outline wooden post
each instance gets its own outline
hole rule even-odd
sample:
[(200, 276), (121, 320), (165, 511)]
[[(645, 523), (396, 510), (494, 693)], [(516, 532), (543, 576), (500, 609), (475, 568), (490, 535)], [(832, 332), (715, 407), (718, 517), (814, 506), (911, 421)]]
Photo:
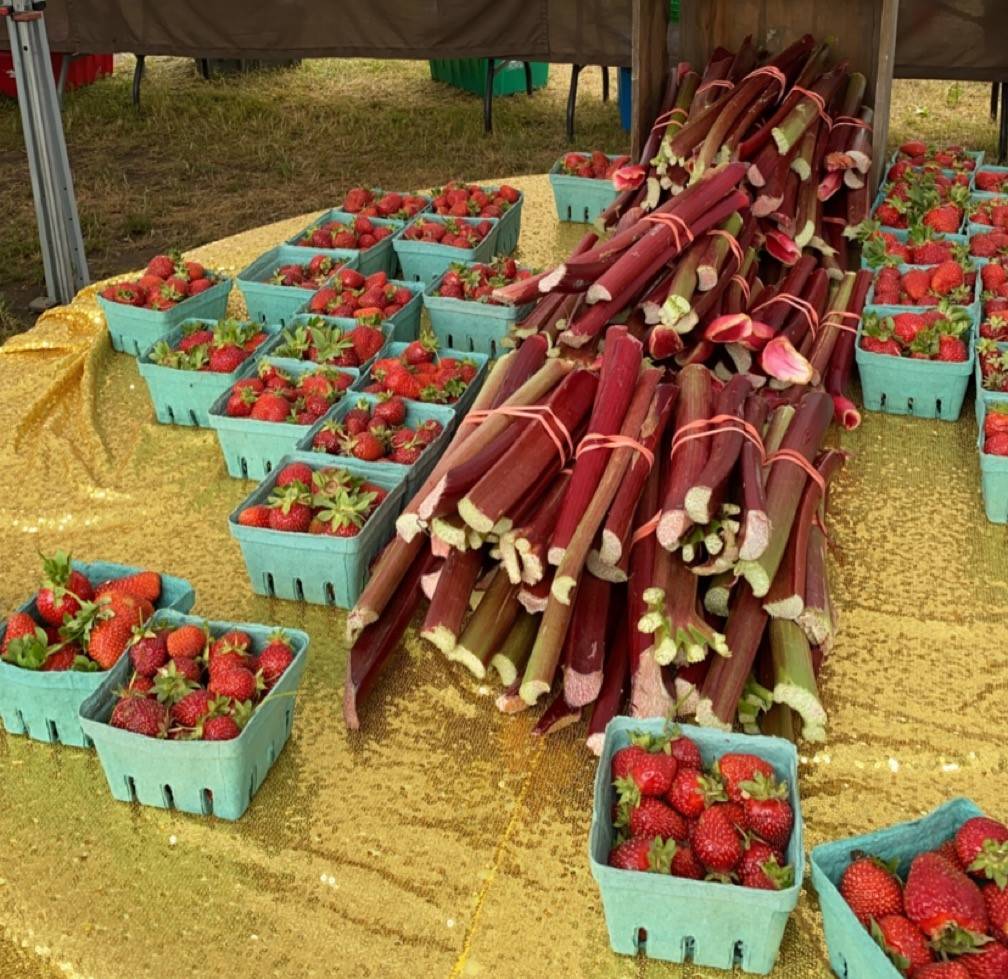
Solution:
[(634, 159), (638, 158), (654, 120), (658, 113), (668, 68), (667, 35), (667, 0), (633, 0), (631, 36), (632, 48), (632, 97), (631, 152)]
[(873, 128), (873, 159), (871, 188), (873, 193), (879, 186), (888, 154), (887, 145), (892, 83), (894, 69), (899, 0), (884, 0), (880, 14), (880, 26), (874, 89), (875, 94)]

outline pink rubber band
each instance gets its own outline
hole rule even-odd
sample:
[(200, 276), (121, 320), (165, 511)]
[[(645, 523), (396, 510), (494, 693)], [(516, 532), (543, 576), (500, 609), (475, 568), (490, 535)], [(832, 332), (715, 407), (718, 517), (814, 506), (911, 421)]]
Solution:
[(601, 449), (610, 449), (629, 448), (640, 454), (647, 464), (649, 471), (654, 465), (654, 453), (644, 445), (631, 437), (618, 434), (608, 436), (597, 433), (589, 433), (583, 437), (575, 452), (575, 459), (580, 458), (583, 453)]
[(735, 87), (734, 83), (726, 79), (715, 79), (704, 83), (696, 90), (694, 97), (698, 96), (711, 89), (720, 88), (732, 89)]
[(657, 511), (649, 520), (642, 524), (636, 529), (631, 538), (631, 548), (644, 539), (656, 531), (661, 515), (661, 511)]
[(463, 424), (470, 421), (479, 422), (496, 415), (536, 421), (541, 424), (556, 448), (562, 465), (574, 450), (571, 434), (548, 405), (531, 405), (529, 406), (501, 406), (497, 408), (471, 411), (463, 418)]
[(729, 248), (736, 259), (740, 268), (743, 263), (744, 257), (741, 247), (736, 237), (726, 230), (719, 228), (712, 228), (706, 234), (715, 237), (722, 237), (728, 242)]
[(782, 97), (787, 87), (787, 78), (778, 67), (767, 65), (754, 70), (747, 75), (746, 79), (763, 76), (768, 76), (778, 83), (781, 89), (778, 98)]
[(682, 251), (683, 247), (678, 234), (681, 230), (687, 239), (687, 245), (693, 242), (694, 236), (691, 230), (684, 220), (676, 215), (664, 213), (657, 214), (645, 214), (642, 220), (657, 224), (662, 224), (669, 228), (673, 233), (675, 245), (678, 251)]
[(755, 313), (779, 301), (802, 313), (806, 318), (813, 336), (818, 332), (819, 320), (817, 312), (813, 306), (801, 297), (788, 293), (781, 293), (772, 297), (755, 308), (750, 312)]
[(833, 120), (832, 128), (837, 128), (841, 126), (851, 126), (865, 129), (870, 132), (874, 132), (872, 125), (856, 117), (840, 115)]
[(819, 93), (805, 88), (801, 86), (795, 85), (791, 91), (796, 92), (804, 96), (814, 103), (820, 117), (826, 124), (828, 128), (832, 128), (833, 124), (833, 120), (826, 112), (825, 105), (825, 101)]
[(675, 107), (659, 115), (655, 120), (652, 127), (652, 131), (662, 127), (667, 127), (673, 120), (678, 115), (685, 119), (689, 116), (686, 109), (682, 107)]
[(730, 283), (734, 283), (738, 285), (743, 295), (745, 306), (748, 307), (751, 295), (750, 285), (747, 279), (738, 274), (736, 274), (731, 277)]

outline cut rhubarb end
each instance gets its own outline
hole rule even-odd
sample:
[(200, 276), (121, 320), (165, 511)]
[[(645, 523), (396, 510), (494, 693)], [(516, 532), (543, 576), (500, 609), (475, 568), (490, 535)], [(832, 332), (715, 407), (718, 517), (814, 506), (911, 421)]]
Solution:
[(518, 694), (510, 691), (506, 691), (496, 699), (496, 707), (502, 713), (510, 715), (519, 713), (527, 709), (530, 705), (523, 700)]
[[(460, 526), (456, 523), (444, 518), (435, 518), (431, 525), (432, 549), (440, 540), (448, 549), (469, 550), (469, 535), (465, 526)], [(439, 556), (448, 556), (444, 554)]]
[(471, 672), (476, 678), (481, 680), (485, 678), (486, 674), (486, 668), (480, 659), (472, 650), (460, 645), (455, 645), (453, 649), (447, 654), (447, 658), (454, 662), (458, 662)]
[[(810, 726), (815, 730), (825, 732), (827, 720), (827, 714), (821, 703), (811, 692), (795, 684), (779, 683), (774, 686), (773, 693), (774, 702), (782, 703), (790, 707), (801, 716), (804, 728)], [(810, 740), (803, 727), (803, 736)]]
[(512, 685), (517, 678), (517, 668), (515, 664), (505, 656), (501, 654), (496, 654), (491, 658), (490, 667), (496, 671), (504, 686), (508, 687)]
[(565, 605), (570, 605), (572, 600), (572, 594), (577, 584), (577, 580), (571, 577), (558, 575), (554, 579), (551, 586), (551, 592), (558, 601)]
[(828, 610), (806, 607), (798, 619), (798, 623), (805, 633), (811, 644), (816, 645), (823, 645), (829, 640), (833, 632), (833, 624)]
[(616, 565), (605, 562), (600, 552), (592, 551), (589, 555), (586, 563), (589, 573), (601, 580), (613, 583), (624, 583), (627, 579), (627, 573)]
[(522, 700), (529, 706), (534, 706), (540, 698), (549, 692), (550, 684), (543, 681), (535, 680), (522, 683), (519, 693)]
[(746, 313), (733, 313), (719, 316), (708, 324), (703, 333), (704, 339), (717, 343), (731, 343), (743, 340), (750, 336), (752, 332), (752, 320)]
[(452, 654), (457, 642), (457, 635), (442, 624), (431, 629), (421, 631), (421, 637), (430, 642), (444, 654), (450, 658), (453, 658)]
[(726, 732), (731, 732), (731, 725), (724, 722), (719, 719), (714, 712), (712, 703), (709, 699), (703, 698), (697, 702), (695, 714), (695, 720), (697, 724), (701, 726), (714, 728)]
[(859, 427), (861, 423), (861, 415), (854, 403), (845, 397), (840, 395), (834, 395), (834, 414), (836, 419), (846, 430), (851, 431)]
[(640, 186), (644, 181), (647, 172), (644, 166), (636, 163), (618, 168), (612, 175), (612, 184), (617, 191), (632, 190)]
[(578, 349), (582, 347), (595, 337), (586, 334), (579, 334), (569, 330), (565, 330), (558, 336), (558, 341), (564, 345), (573, 348)]
[(790, 237), (778, 231), (771, 230), (766, 232), (765, 237), (766, 247), (771, 256), (786, 266), (795, 265), (801, 256), (801, 252)]
[(562, 263), (553, 270), (549, 272), (540, 279), (539, 286), (540, 293), (550, 293), (566, 276), (566, 264)]
[(736, 566), (736, 572), (748, 582), (755, 597), (764, 597), (769, 590), (771, 581), (766, 572), (758, 560), (740, 560)]
[(697, 524), (705, 524), (709, 522), (712, 516), (709, 511), (709, 506), (712, 495), (712, 487), (704, 486), (694, 486), (687, 491), (685, 499), (685, 509), (689, 518)]
[(563, 696), (570, 707), (579, 708), (586, 706), (596, 700), (600, 692), (603, 680), (603, 671), (599, 670), (588, 674), (576, 673), (569, 669), (564, 675)]
[(764, 608), (772, 618), (796, 621), (804, 610), (804, 602), (802, 597), (798, 595), (791, 595), (777, 601), (764, 604)]
[(594, 283), (588, 287), (585, 296), (585, 302), (590, 305), (600, 302), (608, 302), (612, 300), (612, 296), (609, 290), (597, 283)]
[(603, 749), (605, 738), (604, 733), (596, 733), (589, 736), (586, 740), (586, 744), (588, 748), (596, 757), (600, 757)]
[(354, 608), (348, 615), (346, 629), (347, 642), (352, 645), (366, 628), (378, 620), (378, 614), (369, 608)]
[(766, 344), (760, 355), (760, 366), (768, 376), (787, 384), (808, 385), (813, 379), (815, 372), (811, 364), (792, 344), (785, 336), (777, 336)]
[(479, 533), (486, 534), (490, 532), (493, 526), (493, 520), (478, 510), (473, 504), (469, 497), (465, 497), (459, 503), (457, 508), (459, 514), (467, 525), (471, 527)]
[(397, 518), (396, 525), (396, 529), (397, 533), (405, 542), (409, 543), (416, 537), (423, 532), (425, 526), (418, 514), (408, 512), (402, 514)]
[(667, 550), (676, 551), (683, 536), (692, 524), (685, 510), (666, 511), (661, 515), (656, 532), (657, 541)]

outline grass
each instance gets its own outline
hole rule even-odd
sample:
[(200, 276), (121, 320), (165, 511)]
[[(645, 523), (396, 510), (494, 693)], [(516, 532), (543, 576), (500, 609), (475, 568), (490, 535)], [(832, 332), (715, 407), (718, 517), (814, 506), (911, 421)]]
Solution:
[[(522, 94), (494, 100), (494, 134), (484, 138), (480, 99), (430, 79), (427, 63), (361, 60), (310, 60), (297, 67), (203, 81), (189, 59), (149, 58), (139, 114), (129, 102), (133, 57), (121, 56), (113, 76), (66, 96), (64, 122), (91, 273), (95, 279), (139, 266), (151, 253), (172, 246), (189, 248), (263, 223), (337, 203), (346, 188), (363, 181), (403, 190), (435, 185), (451, 177), (467, 179), (545, 172), (567, 145), (563, 125), (570, 66), (552, 66), (549, 85), (529, 98)], [(0, 228), (0, 338), (27, 326), (26, 302), (44, 291), (34, 214), (16, 104), (0, 103), (0, 188), (9, 216)], [(989, 86), (977, 83), (898, 81), (895, 85), (889, 141), (897, 142), (915, 135), (995, 151), (996, 128), (989, 118)], [(625, 150), (629, 136), (619, 128), (615, 96), (615, 71), (611, 71), (613, 100), (601, 102), (601, 72), (595, 68), (582, 74), (579, 90), (575, 147)]]

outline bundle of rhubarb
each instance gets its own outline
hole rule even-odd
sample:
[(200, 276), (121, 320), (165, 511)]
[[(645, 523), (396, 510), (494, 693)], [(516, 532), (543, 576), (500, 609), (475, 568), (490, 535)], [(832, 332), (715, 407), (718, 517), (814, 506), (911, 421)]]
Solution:
[(500, 303), (536, 305), (512, 333), (517, 349), (498, 361), (442, 458), (406, 508), (347, 624), (352, 646), (344, 702), (347, 725), (359, 726), (359, 706), (426, 595), (421, 636), (477, 677), (500, 679), (499, 709), (513, 713), (549, 700), (534, 730), (549, 734), (591, 711), (587, 743), (598, 751), (606, 724), (615, 714), (688, 716), (703, 724), (823, 740), (826, 721), (816, 677), (835, 630), (826, 574), (825, 491), (845, 456), (824, 446), (831, 419), (854, 428), (861, 418), (847, 395), (856, 331), (873, 274), (846, 272), (845, 226), (866, 216), (871, 112), (861, 107), (865, 79), (840, 65), (826, 71), (828, 50), (807, 36), (761, 66), (750, 43), (733, 55), (719, 50), (701, 76), (684, 65), (675, 73), (644, 157), (641, 184), (622, 193), (602, 221), (614, 231), (604, 242), (589, 233), (560, 266), (493, 290)]

